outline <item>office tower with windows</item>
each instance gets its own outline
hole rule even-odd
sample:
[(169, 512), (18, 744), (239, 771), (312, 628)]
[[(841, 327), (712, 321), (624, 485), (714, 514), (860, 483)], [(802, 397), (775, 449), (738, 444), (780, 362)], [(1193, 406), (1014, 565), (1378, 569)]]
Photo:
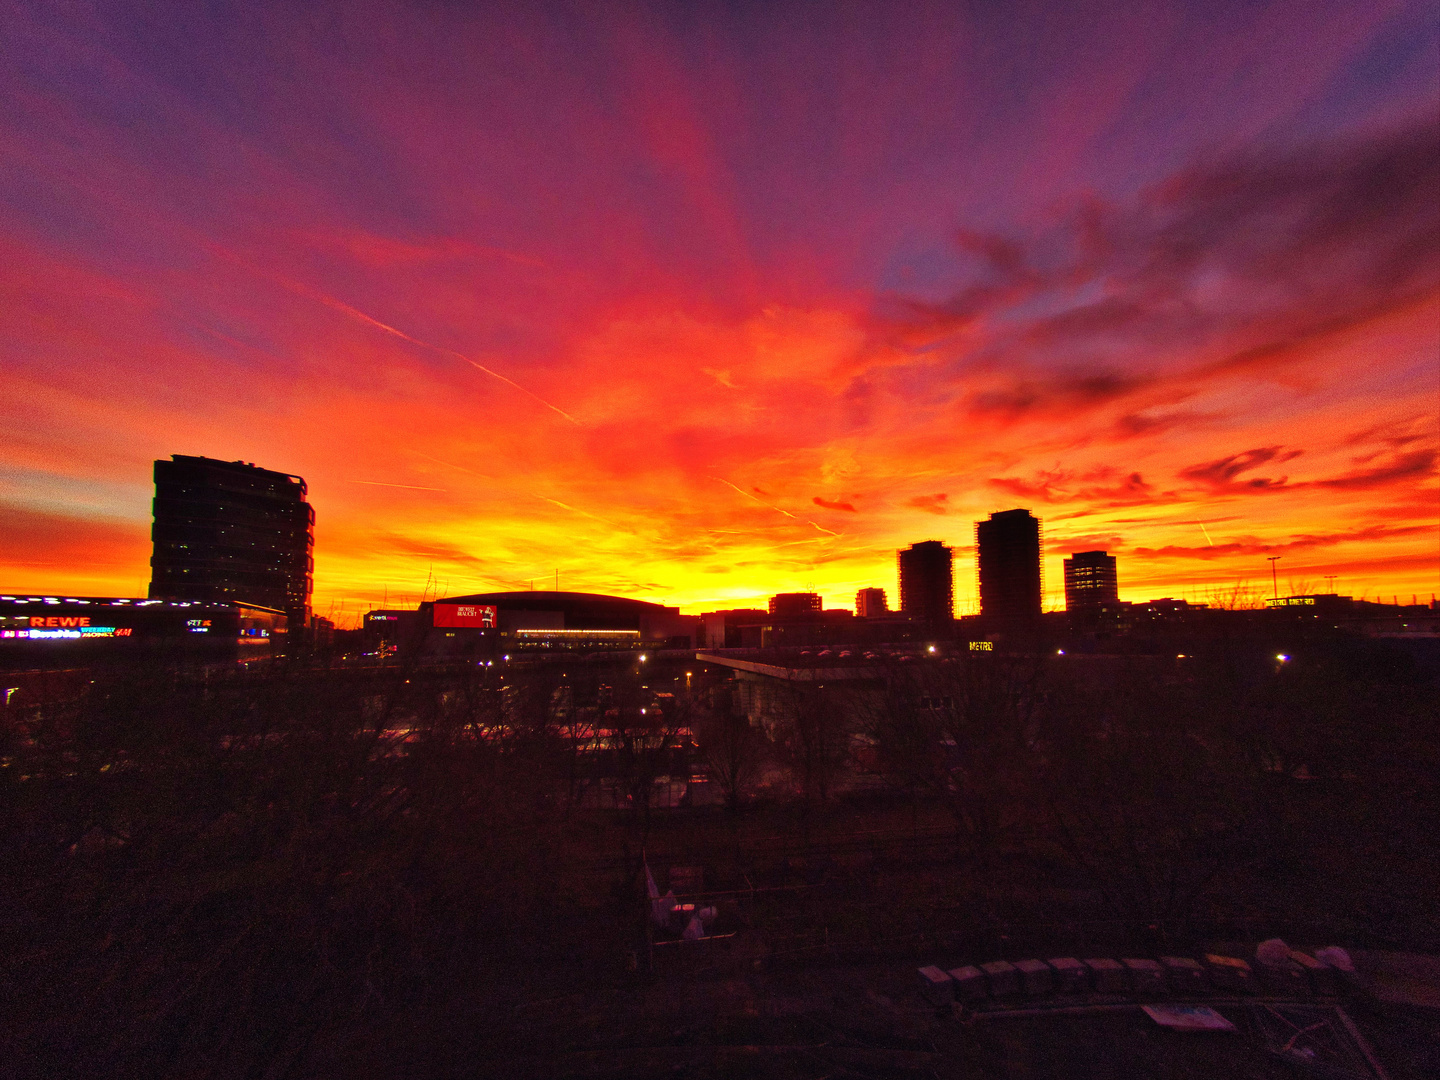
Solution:
[(787, 616), (805, 615), (822, 612), (822, 597), (817, 593), (788, 593), (774, 595), (769, 601), (768, 610), (770, 615)]
[(307, 488), (304, 479), (249, 464), (182, 455), (154, 463), (155, 495), (153, 509), (150, 598), (247, 603), (285, 611), (292, 634), (306, 626), (310, 616), (314, 512), (306, 500)]
[(886, 593), (883, 588), (864, 588), (857, 591), (855, 614), (861, 618), (871, 618), (889, 614)]
[(1118, 584), (1116, 559), (1103, 550), (1075, 553), (1064, 561), (1065, 592), (1067, 612), (1084, 617), (1096, 617), (1107, 611), (1118, 610)]

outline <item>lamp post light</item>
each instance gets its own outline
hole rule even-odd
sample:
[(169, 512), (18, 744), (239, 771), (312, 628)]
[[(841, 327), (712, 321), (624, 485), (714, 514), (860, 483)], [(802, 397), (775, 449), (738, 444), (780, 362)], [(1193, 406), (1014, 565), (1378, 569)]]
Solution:
[(1274, 596), (1278, 600), (1278, 579), (1275, 565), (1282, 556), (1271, 556), (1266, 558), (1272, 563), (1272, 585)]

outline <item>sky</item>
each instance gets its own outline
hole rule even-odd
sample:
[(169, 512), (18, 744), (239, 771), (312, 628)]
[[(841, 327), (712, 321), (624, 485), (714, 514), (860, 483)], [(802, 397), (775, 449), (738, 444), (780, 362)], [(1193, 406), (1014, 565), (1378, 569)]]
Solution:
[(178, 453), (241, 460), (305, 477), (316, 514), (315, 611), (349, 624), (369, 606), (532, 586), (628, 595), (698, 611), (750, 605), (777, 591), (817, 591), (842, 608), (866, 585), (896, 590), (895, 549), (928, 538), (954, 546), (957, 614), (977, 610), (973, 525), (991, 512), (1026, 506), (1044, 521), (1046, 606), (1063, 607), (1063, 557), (1101, 547), (1117, 555), (1122, 599), (1248, 600), (1278, 590), (1426, 600), (1440, 589), (1440, 25), (1425, 3), (666, 3), (16, 4), (0, 4), (0, 586), (77, 596), (145, 594), (153, 460)]

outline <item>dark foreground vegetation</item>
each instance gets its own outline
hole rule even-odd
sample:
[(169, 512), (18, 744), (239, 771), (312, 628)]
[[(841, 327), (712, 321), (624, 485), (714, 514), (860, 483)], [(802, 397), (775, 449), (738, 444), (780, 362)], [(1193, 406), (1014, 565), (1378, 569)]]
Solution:
[[(1380, 643), (1332, 642), (1290, 662), (1238, 644), (1204, 655), (1065, 664), (1037, 657), (967, 656), (894, 666), (861, 688), (773, 687), (761, 728), (751, 724), (728, 672), (683, 662), (642, 672), (634, 663), (445, 668), (287, 668), (219, 674), (164, 670), (100, 673), (77, 693), (6, 706), (1, 747), (0, 1054), (18, 1075), (241, 1077), (507, 1075), (825, 1075), (809, 1058), (743, 1056), (764, 1034), (765, 995), (821, 994), (857, 1024), (883, 1027), (896, 1054), (910, 1044), (895, 1017), (878, 1019), (862, 973), (930, 958), (1180, 951), (1209, 942), (1283, 935), (1294, 942), (1440, 951), (1437, 689), (1430, 672)], [(661, 883), (672, 866), (701, 867), (729, 938), (688, 948), (661, 940), (648, 928), (642, 859)], [(664, 778), (707, 775), (713, 806), (663, 806)], [(712, 1045), (699, 1072), (667, 1048)], [(887, 1075), (890, 1067), (859, 1054), (848, 1074)], [(642, 1059), (612, 1056), (634, 1046), (661, 1047)]]

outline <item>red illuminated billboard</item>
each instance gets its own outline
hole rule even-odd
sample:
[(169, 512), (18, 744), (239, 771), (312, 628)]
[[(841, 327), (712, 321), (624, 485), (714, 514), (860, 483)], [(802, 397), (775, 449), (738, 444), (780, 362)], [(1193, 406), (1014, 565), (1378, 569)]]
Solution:
[(434, 608), (433, 623), (434, 627), (453, 628), (494, 628), (497, 624), (497, 610), (496, 606), (444, 603), (435, 603)]

